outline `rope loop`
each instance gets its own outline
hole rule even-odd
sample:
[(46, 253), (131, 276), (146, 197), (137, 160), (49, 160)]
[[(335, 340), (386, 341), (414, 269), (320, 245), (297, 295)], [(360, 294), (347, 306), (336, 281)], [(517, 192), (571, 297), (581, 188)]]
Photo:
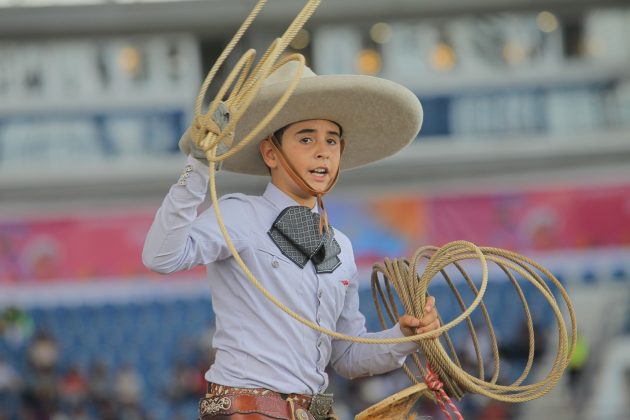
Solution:
[[(256, 50), (250, 49), (243, 54), (234, 66), (212, 100), (205, 106), (209, 89), (216, 75), (267, 1), (259, 0), (246, 19), (221, 54), (204, 80), (195, 104), (193, 123), (191, 127), (191, 139), (206, 155), (207, 161), (216, 164), (234, 155), (256, 138), (267, 125), (281, 110), (297, 87), (303, 72), (305, 60), (301, 54), (291, 54), (284, 58), (279, 58), (318, 6), (321, 0), (308, 0), (298, 15), (288, 27), (283, 35), (273, 41), (255, 66)], [(300, 64), (289, 86), (263, 119), (234, 146), (233, 142), (236, 126), (251, 104), (261, 88), (264, 81), (274, 70), (289, 61), (296, 61)], [(214, 119), (215, 113), (220, 104), (225, 104), (229, 112), (229, 122), (222, 128)]]

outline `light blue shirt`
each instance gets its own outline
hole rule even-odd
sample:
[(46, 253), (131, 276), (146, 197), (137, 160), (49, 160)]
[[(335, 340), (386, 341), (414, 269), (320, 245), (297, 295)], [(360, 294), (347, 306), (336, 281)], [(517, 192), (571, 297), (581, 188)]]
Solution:
[[(216, 331), (212, 341), (217, 357), (205, 376), (208, 381), (235, 387), (261, 387), (284, 393), (316, 394), (325, 391), (329, 382), (325, 370), (329, 362), (338, 373), (348, 378), (385, 373), (401, 366), (406, 356), (418, 347), (413, 343), (390, 345), (367, 345), (337, 340), (313, 330), (293, 319), (264, 297), (242, 272), (232, 256), (221, 233), (212, 207), (197, 216), (197, 207), (204, 201), (208, 184), (208, 168), (193, 158), (189, 158), (187, 167), (177, 183), (172, 186), (157, 213), (146, 240), (143, 252), (143, 262), (149, 269), (162, 273), (170, 273), (202, 264), (206, 266), (216, 320)], [(237, 250), (251, 271), (270, 293), (300, 315), (326, 328), (353, 336), (386, 338), (403, 336), (398, 325), (377, 333), (366, 333), (364, 317), (359, 311), (357, 270), (350, 240), (335, 228), (335, 237), (341, 248), (340, 259), (342, 263), (333, 273), (318, 274), (310, 261), (301, 269), (282, 254), (267, 233), (280, 212), (286, 207), (298, 205), (294, 200), (270, 183), (261, 197), (232, 194), (220, 198), (219, 205), (225, 224)]]

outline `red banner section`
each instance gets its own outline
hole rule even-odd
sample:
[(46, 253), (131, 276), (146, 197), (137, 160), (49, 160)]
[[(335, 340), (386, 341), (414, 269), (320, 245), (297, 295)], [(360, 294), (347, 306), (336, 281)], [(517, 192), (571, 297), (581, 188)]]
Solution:
[[(333, 224), (351, 238), (359, 265), (369, 265), (385, 257), (409, 256), (417, 247), (428, 244), (441, 245), (450, 241), (462, 239), (481, 245), (493, 246), (519, 251), (580, 250), (603, 247), (630, 246), (630, 186), (607, 187), (542, 191), (429, 197), (392, 197), (361, 201), (329, 200), (329, 213)], [(42, 219), (0, 220), (0, 283), (37, 283), (64, 280), (83, 281), (108, 278), (126, 279), (152, 275), (142, 265), (141, 254), (144, 238), (153, 218), (153, 211), (138, 211), (133, 213), (68, 216)]]
[(466, 239), (478, 243), (518, 250), (582, 249), (605, 246), (621, 246), (630, 244), (630, 187), (550, 191), (515, 194), (444, 198), (431, 200), (429, 229), (431, 240), (440, 243), (458, 239)]
[(59, 279), (82, 279), (136, 276), (146, 273), (142, 265), (140, 257), (143, 241), (152, 219), (148, 213), (127, 215), (72, 216), (39, 220), (14, 220), (0, 222), (0, 281), (7, 282), (40, 281)]

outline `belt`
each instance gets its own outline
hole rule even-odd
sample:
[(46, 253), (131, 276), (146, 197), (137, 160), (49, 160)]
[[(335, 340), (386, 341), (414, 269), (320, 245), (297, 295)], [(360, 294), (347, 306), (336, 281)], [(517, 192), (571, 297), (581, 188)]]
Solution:
[(264, 396), (249, 394), (242, 394), (240, 395), (212, 396), (201, 399), (199, 406), (199, 419), (204, 420), (232, 418), (236, 418), (240, 419), (246, 416), (253, 419), (304, 420), (313, 420), (313, 417), (305, 409), (295, 405), (289, 404), (285, 401), (275, 396)]
[(215, 396), (238, 395), (246, 395), (269, 396), (286, 400), (290, 398), (295, 402), (307, 410), (310, 408), (311, 402), (313, 397), (309, 395), (292, 393), (290, 394), (283, 394), (264, 388), (245, 388), (231, 387), (214, 383), (208, 383), (207, 390), (208, 394)]
[[(313, 417), (317, 420), (326, 418), (331, 411), (333, 400), (333, 394), (324, 394), (308, 395), (292, 393), (285, 394), (262, 388), (241, 388), (209, 383), (206, 398), (202, 399), (199, 406), (200, 418), (217, 414), (227, 415), (237, 412), (255, 412), (271, 414), (273, 413), (280, 418), (291, 413), (293, 405), (297, 405), (294, 415), (285, 418), (290, 419), (305, 420)], [(307, 415), (306, 410), (308, 410), (311, 416)], [(286, 403), (291, 400), (291, 404)]]

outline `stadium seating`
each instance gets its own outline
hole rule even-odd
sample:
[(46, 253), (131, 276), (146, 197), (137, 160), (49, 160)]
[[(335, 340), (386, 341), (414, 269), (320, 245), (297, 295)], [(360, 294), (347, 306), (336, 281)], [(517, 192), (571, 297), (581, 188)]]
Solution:
[[(60, 348), (59, 370), (63, 370), (76, 363), (86, 372), (94, 361), (104, 361), (112, 372), (124, 365), (131, 365), (141, 374), (144, 384), (144, 409), (157, 419), (169, 419), (174, 412), (165, 398), (174, 367), (178, 361), (190, 361), (194, 356), (193, 348), (201, 341), (215, 322), (209, 297), (186, 300), (152, 301), (133, 303), (110, 303), (92, 306), (78, 306), (35, 308), (28, 310), (35, 323), (37, 329), (47, 331), (57, 340)], [(500, 340), (513, 340), (523, 319), (520, 301), (511, 284), (505, 281), (490, 283), (484, 298)], [(529, 284), (522, 284), (537, 326), (546, 327), (553, 323), (552, 313), (541, 295)], [(437, 283), (430, 287), (430, 293), (436, 297), (442, 318), (446, 323), (461, 313), (447, 284)], [(381, 329), (373, 302), (371, 289), (361, 289), (361, 310), (365, 314), (368, 330), (373, 331)], [(15, 351), (0, 339), (0, 354), (22, 373), (28, 368), (25, 351)], [(457, 344), (465, 340), (466, 329), (463, 325), (453, 329), (452, 337)], [(195, 407), (192, 403), (180, 409), (185, 418), (193, 418)], [(473, 293), (466, 293), (460, 284), (459, 288), (466, 303), (470, 303)], [(17, 406), (13, 400), (11, 407)]]

